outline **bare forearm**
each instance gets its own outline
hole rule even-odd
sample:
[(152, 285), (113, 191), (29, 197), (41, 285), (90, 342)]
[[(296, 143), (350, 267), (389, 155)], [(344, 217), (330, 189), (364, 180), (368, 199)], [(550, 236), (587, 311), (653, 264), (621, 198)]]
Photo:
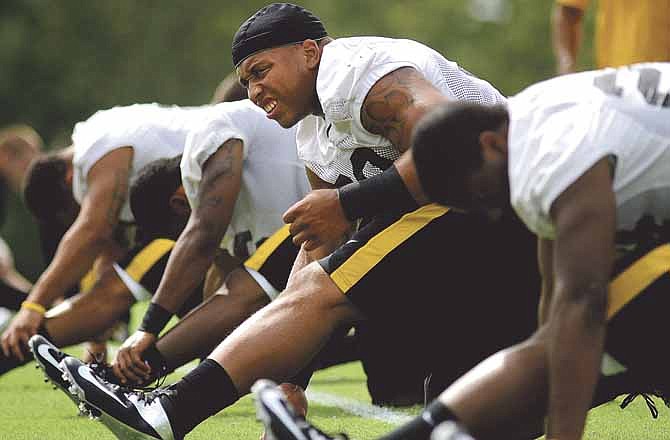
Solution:
[(582, 21), (583, 11), (575, 8), (558, 5), (555, 5), (552, 17), (552, 32), (554, 52), (557, 64), (557, 73), (564, 74), (576, 71), (576, 61), (581, 42), (582, 34)]
[(67, 290), (78, 283), (81, 279), (90, 269), (99, 255), (110, 243), (110, 239), (100, 235), (96, 230), (85, 225), (79, 225), (75, 224), (65, 235), (59, 245), (53, 260), (49, 266), (38, 280), (27, 300), (49, 306), (56, 299), (64, 295)]
[(549, 417), (548, 421), (547, 438), (568, 439), (581, 439), (587, 412), (591, 403), (595, 386), (598, 379), (604, 344), (606, 330), (604, 318), (600, 311), (603, 307), (588, 301), (578, 301), (557, 305), (552, 311), (553, 316), (550, 324), (551, 332), (549, 348), (550, 383)]
[(176, 312), (188, 297), (199, 285), (203, 280), (216, 255), (220, 238), (211, 235), (201, 228), (187, 226), (177, 242), (171, 255), (157, 291), (152, 300), (171, 312)]

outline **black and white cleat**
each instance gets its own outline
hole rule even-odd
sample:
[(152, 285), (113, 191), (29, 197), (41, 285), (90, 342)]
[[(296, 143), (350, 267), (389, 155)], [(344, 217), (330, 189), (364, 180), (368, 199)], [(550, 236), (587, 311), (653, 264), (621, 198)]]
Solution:
[(80, 401), (70, 393), (70, 383), (64, 376), (64, 372), (60, 367), (59, 363), (69, 355), (61, 351), (43, 336), (39, 335), (35, 335), (30, 338), (28, 344), (30, 349), (37, 364), (37, 368), (41, 369), (45, 376), (45, 382), (49, 382), (53, 384), (55, 388), (59, 388), (79, 407)]
[(321, 431), (312, 425), (303, 417), (297, 415), (294, 409), (286, 399), (284, 394), (275, 383), (269, 380), (261, 379), (253, 385), (251, 390), (255, 396), (255, 401), (257, 417), (264, 425), (267, 440), (347, 440), (346, 436), (342, 434), (331, 436)]
[(84, 409), (91, 411), (117, 438), (127, 440), (182, 440), (173, 431), (168, 415), (170, 411), (168, 398), (176, 392), (169, 389), (158, 389), (149, 393), (138, 392), (109, 382), (102, 378), (88, 365), (75, 358), (67, 357), (61, 362), (60, 367), (65, 371), (66, 379), (72, 384), (70, 389), (84, 405)]

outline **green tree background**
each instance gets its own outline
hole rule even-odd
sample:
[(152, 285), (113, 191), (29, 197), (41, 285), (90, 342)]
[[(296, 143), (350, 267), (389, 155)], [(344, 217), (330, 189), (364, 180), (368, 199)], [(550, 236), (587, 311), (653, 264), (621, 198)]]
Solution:
[[(0, 95), (4, 101), (0, 108), (0, 126), (21, 121), (33, 125), (51, 147), (67, 145), (73, 125), (99, 109), (139, 102), (160, 102), (165, 104), (196, 105), (208, 102), (219, 81), (232, 69), (229, 50), (232, 37), (240, 23), (267, 2), (258, 0), (194, 0), (190, 1), (150, 0), (81, 1), (77, 0), (3, 0), (0, 4)], [(424, 42), (479, 76), (490, 81), (506, 94), (513, 94), (525, 86), (553, 75), (554, 65), (551, 51), (549, 22), (552, 0), (305, 0), (299, 3), (319, 15), (332, 36), (373, 35), (408, 38)], [(34, 280), (42, 267), (35, 228), (18, 197), (14, 197), (2, 232), (14, 249), (17, 266)], [(587, 36), (581, 64), (585, 68), (593, 64)]]

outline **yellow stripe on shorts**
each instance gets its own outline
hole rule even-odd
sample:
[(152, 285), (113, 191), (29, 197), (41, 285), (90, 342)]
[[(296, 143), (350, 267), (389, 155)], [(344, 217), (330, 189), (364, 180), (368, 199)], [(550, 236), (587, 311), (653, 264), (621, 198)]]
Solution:
[(666, 244), (653, 250), (635, 262), (628, 268), (620, 274), (610, 283), (609, 294), (609, 302), (607, 316), (608, 320), (618, 313), (622, 308), (636, 297), (655, 281), (664, 274), (670, 272), (670, 244)]
[(175, 243), (173, 240), (165, 239), (156, 239), (152, 241), (138, 253), (124, 269), (132, 279), (139, 282), (150, 269), (174, 247)]
[(93, 286), (97, 280), (98, 274), (93, 266), (80, 281), (79, 285), (80, 289), (80, 292), (84, 293), (89, 291)]
[(290, 236), (289, 225), (287, 224), (278, 230), (264, 241), (250, 257), (244, 262), (244, 266), (254, 270), (258, 271), (277, 248)]
[(448, 208), (435, 204), (430, 204), (406, 214), (398, 220), (374, 236), (363, 246), (355, 252), (331, 274), (331, 278), (344, 294), (371, 270), (387, 255), (417, 232), (435, 219), (445, 214)]

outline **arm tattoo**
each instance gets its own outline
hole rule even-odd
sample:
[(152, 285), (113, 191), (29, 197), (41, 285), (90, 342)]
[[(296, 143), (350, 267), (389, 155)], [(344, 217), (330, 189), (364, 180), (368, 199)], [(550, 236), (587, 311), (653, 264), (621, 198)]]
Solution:
[(232, 154), (233, 149), (240, 141), (236, 139), (231, 139), (222, 144), (216, 154), (217, 158), (210, 163), (207, 178), (203, 180), (201, 188), (201, 206), (206, 207), (216, 207), (224, 202), (224, 198), (215, 191), (211, 194), (214, 184), (220, 179), (224, 179), (233, 176), (235, 172), (235, 159)]
[(132, 155), (128, 161), (127, 167), (126, 167), (115, 174), (115, 178), (114, 187), (112, 191), (112, 198), (106, 217), (109, 224), (113, 226), (118, 222), (120, 212), (126, 200), (128, 188), (130, 169), (132, 166)]
[(381, 135), (388, 139), (396, 146), (407, 137), (406, 131), (411, 129), (402, 117), (405, 110), (415, 104), (415, 82), (423, 79), (422, 75), (413, 68), (405, 67), (392, 72), (380, 79), (372, 88), (366, 97), (361, 112), (361, 120), (364, 128), (372, 133)]

